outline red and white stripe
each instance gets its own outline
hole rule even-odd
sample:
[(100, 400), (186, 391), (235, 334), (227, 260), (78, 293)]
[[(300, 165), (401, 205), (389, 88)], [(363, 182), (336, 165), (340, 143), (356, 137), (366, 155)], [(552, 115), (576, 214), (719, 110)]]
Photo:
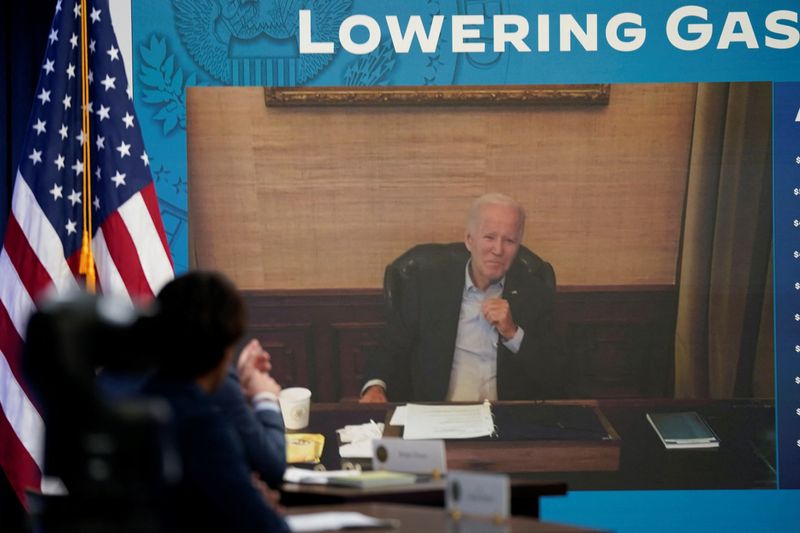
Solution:
[(129, 199), (114, 213), (104, 221), (93, 240), (93, 249), (98, 278), (104, 293), (125, 296), (135, 300), (148, 299), (155, 295), (173, 276), (173, 266), (159, 212), (154, 186), (150, 184)]
[[(39, 300), (49, 291), (62, 293), (79, 288), (71, 267), (76, 264), (75, 257), (65, 258), (62, 244), (55, 230), (41, 209), (25, 180), (18, 173), (12, 200), (12, 210), (0, 258), (0, 387), (0, 464), (23, 502), (25, 488), (40, 489), (43, 449), (44, 422), (32, 400), (22, 375), (20, 357), (27, 323)], [(151, 299), (173, 276), (173, 266), (158, 208), (154, 187), (151, 183), (128, 200), (102, 224), (92, 242), (99, 284), (104, 293), (127, 297), (131, 302)]]

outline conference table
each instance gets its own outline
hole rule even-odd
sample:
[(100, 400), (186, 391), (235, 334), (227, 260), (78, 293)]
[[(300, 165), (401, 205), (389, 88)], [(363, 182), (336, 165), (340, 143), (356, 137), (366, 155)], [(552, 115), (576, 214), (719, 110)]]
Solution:
[(299, 507), (288, 510), (287, 515), (336, 512), (358, 512), (379, 519), (388, 519), (393, 523), (390, 528), (376, 529), (378, 528), (358, 529), (362, 531), (390, 531), (397, 533), (443, 532), (448, 533), (510, 533), (519, 532), (542, 533), (589, 533), (599, 531), (590, 529), (539, 521), (531, 518), (512, 516), (501, 522), (483, 518), (463, 517), (455, 519), (443, 509), (435, 509), (422, 506), (379, 503), (358, 503), (335, 505)]
[[(567, 487), (572, 490), (723, 489), (772, 488), (776, 487), (774, 405), (771, 400), (602, 399), (529, 402), (494, 402), (492, 408), (501, 438), (487, 438), (465, 441), (445, 441), (449, 468), (509, 473), (512, 484), (512, 513), (538, 517), (539, 497), (565, 495)], [(302, 431), (323, 434), (327, 439), (320, 463), (327, 469), (339, 469), (344, 465), (338, 454), (336, 430), (350, 424), (386, 421), (398, 404), (360, 404), (353, 402), (312, 404), (309, 427)], [(355, 489), (284, 485), (283, 501), (289, 505), (375, 501), (394, 501), (441, 506), (443, 484), (428, 484), (415, 491), (384, 490), (381, 494)], [(720, 448), (704, 449), (666, 450), (647, 420), (646, 413), (697, 411), (716, 432), (720, 441)], [(577, 408), (596, 414), (606, 436), (586, 438), (576, 431), (574, 421), (561, 422), (562, 413), (574, 413)], [(516, 429), (547, 420), (546, 432), (526, 439)], [(513, 419), (512, 440), (504, 439), (504, 424), (497, 421), (506, 413), (505, 426)], [(493, 457), (505, 457), (504, 461), (493, 461)], [(387, 435), (397, 430), (387, 427)]]
[[(445, 480), (421, 480), (411, 485), (404, 485), (383, 487), (361, 488), (324, 485), (308, 485), (293, 483), (284, 483), (281, 489), (281, 503), (287, 507), (332, 504), (348, 504), (372, 502), (399, 503), (440, 507), (444, 507)], [(566, 482), (543, 480), (511, 479), (511, 515), (538, 518), (540, 509), (540, 496), (564, 496), (567, 491)]]

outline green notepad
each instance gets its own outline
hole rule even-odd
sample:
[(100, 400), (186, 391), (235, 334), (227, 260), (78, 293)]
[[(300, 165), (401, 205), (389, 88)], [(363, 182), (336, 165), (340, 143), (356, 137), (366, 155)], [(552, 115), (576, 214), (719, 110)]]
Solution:
[(414, 484), (416, 481), (416, 476), (412, 474), (387, 471), (368, 471), (356, 476), (331, 477), (328, 481), (330, 485), (335, 485), (362, 488), (371, 488), (389, 486)]
[(646, 417), (667, 449), (712, 448), (719, 447), (719, 439), (712, 429), (697, 412), (681, 412), (679, 413), (648, 413)]

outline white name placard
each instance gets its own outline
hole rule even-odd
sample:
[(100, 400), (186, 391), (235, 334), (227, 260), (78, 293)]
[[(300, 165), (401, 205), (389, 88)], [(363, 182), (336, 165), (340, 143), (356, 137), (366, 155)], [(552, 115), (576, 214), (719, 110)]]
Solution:
[(498, 518), (507, 518), (510, 514), (510, 486), (508, 476), (503, 474), (494, 474), (459, 471), (449, 471), (447, 478), (445, 499), (447, 511), (457, 512), (466, 516), (474, 516)]
[(443, 474), (447, 472), (444, 440), (431, 440), (409, 441), (399, 438), (383, 438), (372, 441), (373, 454), (372, 465), (374, 470), (387, 470), (419, 474)]

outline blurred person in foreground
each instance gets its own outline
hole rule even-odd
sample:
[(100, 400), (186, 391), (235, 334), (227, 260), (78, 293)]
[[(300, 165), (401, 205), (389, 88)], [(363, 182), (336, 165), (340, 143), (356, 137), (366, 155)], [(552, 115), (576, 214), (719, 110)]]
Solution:
[[(281, 485), (286, 464), (285, 430), (277, 399), (281, 386), (269, 375), (272, 367), (269, 353), (264, 350), (258, 340), (252, 339), (241, 351), (235, 363), (230, 365), (226, 376), (220, 385), (211, 395), (211, 400), (221, 411), (224, 418), (233, 425), (250, 467), (270, 487), (276, 489)], [(146, 354), (146, 356), (129, 357), (122, 361), (111, 358), (101, 370), (96, 379), (96, 385), (107, 400), (120, 401), (140, 395), (144, 385), (152, 376), (163, 357), (156, 354)]]
[[(165, 505), (168, 529), (174, 531), (251, 531), (256, 532), (289, 531), (286, 522), (276, 510), (273, 498), (262, 481), (251, 477), (250, 466), (234, 430), (213, 400), (213, 394), (228, 377), (236, 341), (244, 332), (245, 317), (243, 303), (234, 285), (219, 273), (193, 272), (177, 278), (165, 286), (157, 297), (158, 369), (143, 387), (143, 394), (165, 399), (174, 411), (172, 424), (182, 461), (183, 477), (179, 484), (169, 491)], [(257, 383), (265, 381), (257, 374), (259, 366), (266, 368), (263, 356), (254, 350), (248, 359), (262, 359), (260, 364), (245, 359), (243, 366), (253, 365), (243, 371), (242, 379), (244, 390), (259, 391)]]

